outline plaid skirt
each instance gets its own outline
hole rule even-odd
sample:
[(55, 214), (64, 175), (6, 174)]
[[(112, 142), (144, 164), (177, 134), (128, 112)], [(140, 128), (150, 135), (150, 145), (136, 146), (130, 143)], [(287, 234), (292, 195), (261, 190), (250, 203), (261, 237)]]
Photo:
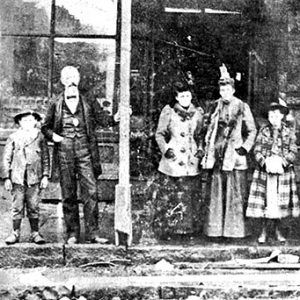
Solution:
[[(283, 174), (277, 175), (277, 192), (278, 218), (283, 218), (292, 215), (299, 215), (299, 201), (298, 197), (295, 177), (295, 173), (293, 168), (288, 168)], [(267, 205), (267, 196), (266, 192), (267, 188), (267, 180), (268, 174), (263, 170), (255, 170), (253, 175), (253, 179), (251, 184), (250, 191), (246, 213), (246, 217), (259, 218), (268, 218)]]

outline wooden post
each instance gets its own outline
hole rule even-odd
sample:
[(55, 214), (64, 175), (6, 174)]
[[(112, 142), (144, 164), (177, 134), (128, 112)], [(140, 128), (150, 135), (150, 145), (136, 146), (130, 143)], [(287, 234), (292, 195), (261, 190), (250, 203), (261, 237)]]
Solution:
[(130, 118), (129, 110), (130, 102), (130, 70), (131, 36), (131, 0), (121, 0), (121, 37), (120, 72), (120, 103), (119, 107), (120, 117), (119, 160), (119, 181), (116, 187), (115, 212), (115, 242), (117, 246), (120, 244), (120, 237), (123, 233), (126, 238), (126, 246), (130, 246), (132, 242), (132, 230), (131, 207), (131, 193), (129, 169), (129, 152)]

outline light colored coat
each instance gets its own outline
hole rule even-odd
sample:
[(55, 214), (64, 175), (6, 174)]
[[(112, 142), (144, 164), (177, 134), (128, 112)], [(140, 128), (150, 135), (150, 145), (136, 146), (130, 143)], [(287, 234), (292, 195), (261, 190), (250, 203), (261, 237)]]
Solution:
[[(162, 157), (159, 166), (159, 171), (167, 175), (175, 177), (186, 176), (194, 176), (199, 174), (199, 159), (195, 155), (201, 146), (199, 141), (197, 141), (203, 122), (203, 112), (201, 108), (196, 108), (192, 104), (186, 112), (178, 105), (175, 105), (173, 109), (168, 105), (163, 108), (160, 116), (155, 138), (162, 153)], [(176, 159), (167, 159), (164, 155), (169, 148), (173, 150), (176, 156)]]
[[(205, 169), (212, 169), (214, 166), (217, 158), (215, 156), (215, 143), (218, 124), (220, 117), (226, 109), (226, 114), (228, 114), (229, 122), (232, 121), (234, 124), (232, 131), (228, 139), (228, 143), (224, 153), (222, 169), (224, 171), (232, 171), (233, 169), (240, 170), (244, 170), (248, 168), (247, 163), (246, 156), (241, 156), (234, 150), (241, 147), (246, 149), (248, 153), (254, 144), (257, 131), (252, 113), (248, 105), (241, 100), (235, 97), (232, 97), (228, 104), (225, 104), (222, 98), (221, 98), (216, 101), (216, 107), (210, 116), (210, 121), (205, 139), (205, 153), (202, 162), (202, 167)], [(243, 122), (245, 126), (247, 136), (243, 140), (242, 133), (242, 126)]]
[(22, 130), (18, 130), (10, 135), (5, 146), (3, 156), (3, 177), (11, 179), (12, 183), (23, 185), (25, 177), (25, 172), (27, 172), (26, 177), (27, 184), (31, 185), (39, 183), (43, 176), (49, 176), (49, 152), (46, 140), (44, 138), (43, 134), (38, 130), (37, 135), (29, 138), (24, 137), (24, 133)]

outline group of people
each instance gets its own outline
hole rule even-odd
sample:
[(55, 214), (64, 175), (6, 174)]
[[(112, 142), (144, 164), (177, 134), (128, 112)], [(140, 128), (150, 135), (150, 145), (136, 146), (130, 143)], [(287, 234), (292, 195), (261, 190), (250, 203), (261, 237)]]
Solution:
[[(21, 220), (25, 217), (25, 207), (31, 228), (31, 243), (42, 244), (46, 242), (39, 232), (39, 213), (40, 191), (48, 186), (48, 178), (51, 174), (51, 181), (59, 181), (61, 186), (63, 211), (66, 231), (66, 243), (75, 244), (79, 242), (80, 234), (79, 205), (77, 199), (77, 182), (79, 182), (81, 197), (83, 205), (86, 239), (92, 243), (107, 243), (108, 241), (99, 235), (98, 220), (98, 208), (96, 178), (102, 173), (95, 131), (96, 126), (109, 127), (116, 125), (119, 120), (119, 112), (113, 116), (106, 114), (97, 101), (89, 101), (79, 93), (78, 86), (80, 79), (80, 74), (74, 66), (65, 66), (61, 72), (61, 81), (64, 86), (64, 91), (52, 103), (49, 108), (40, 130), (37, 125), (42, 119), (39, 113), (30, 110), (22, 111), (13, 118), (19, 128), (8, 138), (3, 155), (3, 173), (6, 190), (11, 191), (13, 196), (12, 207), (13, 231), (4, 241), (8, 244), (14, 244), (20, 241)], [(50, 163), (47, 141), (54, 143), (51, 172), (49, 167)]]
[[(285, 120), (289, 111), (284, 101), (272, 102), (268, 108), (268, 122), (262, 126), (257, 134), (256, 124), (248, 104), (234, 96), (235, 92), (235, 84), (234, 79), (228, 76), (221, 76), (219, 83), (220, 98), (210, 104), (208, 110), (205, 114), (201, 108), (196, 108), (192, 103), (192, 94), (188, 85), (183, 82), (174, 83), (174, 104), (166, 105), (161, 112), (156, 133), (156, 139), (162, 155), (159, 165), (159, 187), (154, 197), (153, 227), (158, 238), (169, 238), (173, 235), (193, 236), (201, 227), (201, 215), (205, 217), (203, 229), (204, 234), (209, 237), (243, 238), (251, 234), (246, 222), (247, 218), (261, 218), (261, 233), (258, 239), (258, 243), (265, 243), (267, 239), (267, 220), (272, 220), (275, 228), (276, 239), (283, 244), (286, 240), (280, 229), (280, 219), (289, 216), (298, 217), (300, 212), (293, 165), (297, 151), (295, 132), (294, 127), (286, 124)], [(255, 167), (249, 192), (247, 170), (250, 150), (253, 150)], [(202, 192), (202, 183), (200, 178), (203, 173), (207, 174), (205, 187), (206, 191)]]
[[(174, 84), (174, 102), (170, 105), (166, 105), (161, 112), (156, 133), (156, 140), (162, 155), (159, 165), (159, 189), (155, 192), (152, 223), (155, 232), (161, 238), (168, 238), (173, 234), (192, 236), (202, 228), (199, 219), (200, 214), (205, 216), (203, 232), (210, 237), (244, 238), (250, 233), (246, 225), (246, 217), (262, 218), (262, 227), (258, 242), (265, 243), (267, 239), (266, 220), (274, 220), (277, 241), (286, 242), (280, 230), (280, 219), (289, 216), (298, 217), (300, 213), (293, 165), (297, 150), (294, 128), (286, 125), (285, 118), (289, 111), (284, 102), (272, 102), (268, 109), (268, 123), (259, 130), (258, 134), (253, 116), (248, 104), (234, 96), (235, 90), (235, 81), (229, 76), (222, 76), (219, 82), (220, 99), (212, 102), (205, 114), (202, 108), (193, 106), (192, 94), (188, 85), (184, 81)], [(40, 191), (48, 186), (48, 177), (60, 181), (67, 244), (79, 243), (80, 225), (77, 195), (77, 182), (79, 182), (84, 214), (86, 237), (90, 243), (107, 243), (106, 239), (100, 237), (98, 225), (98, 208), (96, 178), (102, 173), (95, 131), (96, 126), (108, 127), (116, 125), (119, 120), (119, 113), (112, 116), (105, 113), (97, 101), (88, 101), (79, 93), (78, 86), (80, 79), (79, 71), (70, 65), (61, 70), (61, 81), (64, 86), (64, 92), (57, 97), (50, 106), (40, 129), (38, 125), (42, 119), (40, 113), (29, 110), (18, 113), (13, 119), (19, 128), (8, 138), (3, 155), (3, 171), (6, 190), (13, 192), (12, 209), (13, 231), (4, 242), (14, 244), (20, 241), (21, 222), (25, 215), (25, 208), (31, 227), (31, 242), (42, 245), (45, 241), (39, 230), (39, 213)], [(252, 148), (256, 163), (249, 194), (247, 192), (247, 156)], [(202, 191), (202, 172), (209, 174), (205, 185), (206, 191)], [(51, 165), (47, 141), (54, 143)], [(201, 211), (204, 192), (206, 195), (205, 212)]]

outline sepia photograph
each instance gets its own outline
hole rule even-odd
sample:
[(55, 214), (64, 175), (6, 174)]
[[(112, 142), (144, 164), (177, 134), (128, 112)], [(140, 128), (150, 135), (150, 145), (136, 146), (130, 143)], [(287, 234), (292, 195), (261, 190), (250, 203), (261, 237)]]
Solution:
[(0, 0), (0, 300), (175, 300), (300, 299), (300, 0)]

